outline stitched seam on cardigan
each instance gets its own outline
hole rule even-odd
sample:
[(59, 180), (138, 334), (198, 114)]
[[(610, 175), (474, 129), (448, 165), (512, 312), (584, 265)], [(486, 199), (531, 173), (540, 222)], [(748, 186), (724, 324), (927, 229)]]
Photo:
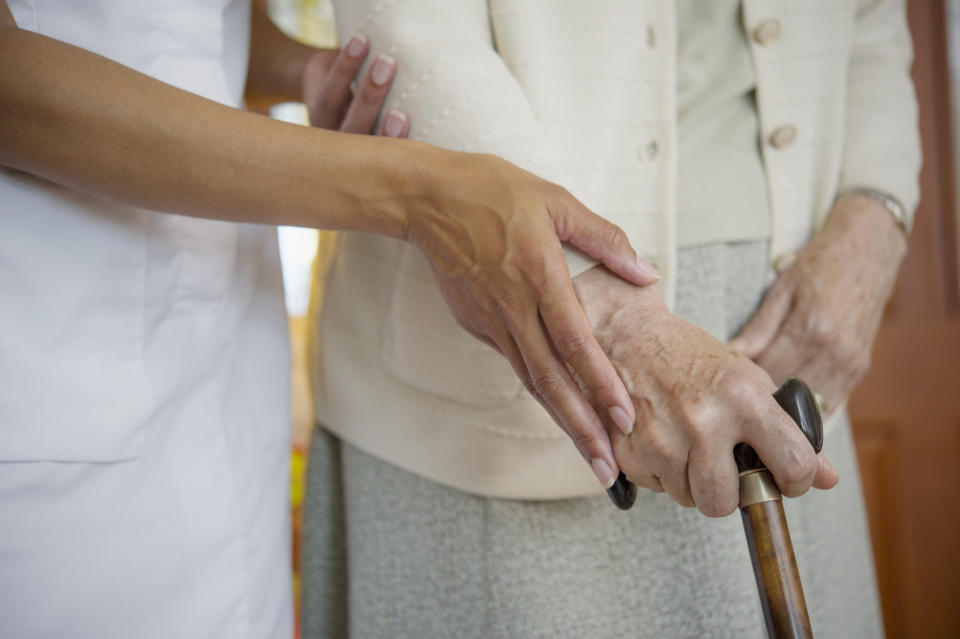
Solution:
[(395, 316), (394, 320), (404, 324), (404, 331), (409, 330), (430, 338), (442, 340), (451, 343), (452, 345), (487, 354), (499, 355), (493, 350), (482, 342), (471, 336), (464, 331), (459, 335), (448, 334), (437, 330), (431, 330), (422, 326), (422, 321), (418, 322), (404, 318)]
[(587, 79), (610, 80), (625, 84), (646, 85), (663, 85), (661, 76), (637, 77), (632, 74), (624, 74), (611, 72), (593, 71), (577, 71), (564, 67), (520, 60), (511, 60), (507, 64), (510, 69), (514, 71), (518, 69), (533, 70), (542, 73), (557, 75), (561, 75), (566, 78), (570, 77)]
[[(460, 424), (497, 435), (518, 439), (552, 441), (565, 439), (567, 437), (563, 432), (539, 433), (529, 433), (508, 429), (469, 419), (455, 413), (442, 409), (422, 400), (409, 398), (405, 393), (400, 393), (402, 400), (419, 409), (423, 409)], [(345, 333), (340, 336), (367, 344), (367, 340), (361, 339), (349, 333)], [(394, 383), (403, 384), (398, 380), (390, 379)], [(518, 399), (523, 396), (521, 391), (516, 397)], [(467, 406), (472, 410), (485, 410)], [(428, 394), (428, 392), (416, 390), (421, 393)], [(440, 399), (440, 401), (457, 401)]]
[[(608, 126), (612, 128), (643, 128), (652, 130), (657, 129), (670, 123), (659, 120), (647, 120), (639, 118), (635, 118), (628, 120), (602, 119), (598, 119), (586, 117), (554, 117), (542, 115), (540, 117), (541, 124), (545, 126), (553, 124), (560, 125)], [(656, 100), (651, 100), (652, 105)]]
[(471, 103), (480, 102), (485, 99), (489, 99), (490, 95), (463, 95), (443, 110), (429, 122), (418, 132), (416, 137), (423, 139), (439, 124), (448, 118), (462, 106)]
[(446, 418), (464, 425), (498, 435), (518, 439), (540, 441), (552, 441), (565, 439), (567, 436), (563, 433), (528, 433), (496, 427), (482, 422), (477, 422), (428, 404), (422, 405), (429, 411)]
[(535, 21), (538, 27), (544, 30), (571, 31), (616, 31), (633, 38), (646, 38), (646, 24), (642, 30), (637, 30), (618, 22), (572, 22), (557, 20), (545, 20), (542, 15), (516, 9), (499, 8), (491, 11), (491, 16), (499, 16)]
[(404, 371), (412, 374), (422, 380), (434, 383), (440, 387), (447, 387), (456, 390), (461, 390), (499, 399), (508, 400), (516, 396), (519, 389), (519, 383), (514, 385), (512, 389), (497, 390), (491, 386), (478, 386), (466, 382), (453, 380), (446, 377), (435, 375), (429, 372), (406, 363), (398, 362), (391, 357), (391, 365)]
[(472, 72), (479, 72), (479, 75), (497, 80), (503, 78), (498, 72), (490, 72), (489, 65), (485, 63), (482, 64), (465, 64), (457, 65), (447, 64), (434, 66), (413, 81), (395, 101), (395, 108), (405, 103), (410, 96), (410, 94), (419, 89), (432, 77), (443, 71), (451, 70), (458, 71), (468, 70)]
[[(529, 131), (530, 127), (527, 123), (518, 123), (512, 122), (491, 130), (485, 134), (475, 138), (463, 149), (468, 152), (474, 152), (477, 147), (496, 139), (510, 136), (515, 140), (521, 137), (529, 137), (537, 141), (542, 141), (541, 136), (524, 136), (523, 133)], [(547, 159), (551, 156), (546, 153), (541, 151), (532, 154), (528, 157)]]
[(391, 6), (395, 4), (398, 0), (386, 0), (372, 9), (368, 15), (364, 17), (359, 26), (355, 30), (355, 32), (360, 33), (377, 17), (384, 11)]

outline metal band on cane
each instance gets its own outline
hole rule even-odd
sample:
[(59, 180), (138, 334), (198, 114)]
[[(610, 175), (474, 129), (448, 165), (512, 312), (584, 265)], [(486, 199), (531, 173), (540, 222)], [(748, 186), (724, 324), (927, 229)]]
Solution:
[(782, 501), (782, 496), (772, 477), (771, 473), (766, 469), (746, 471), (740, 474), (740, 498), (739, 507), (743, 508), (753, 504), (770, 501)]

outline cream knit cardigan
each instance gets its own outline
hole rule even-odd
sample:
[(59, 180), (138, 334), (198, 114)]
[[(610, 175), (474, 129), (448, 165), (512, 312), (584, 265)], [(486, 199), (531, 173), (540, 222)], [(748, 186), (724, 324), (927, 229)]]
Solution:
[[(637, 249), (659, 268), (666, 297), (672, 298), (676, 269), (675, 222), (676, 155), (674, 7), (668, 0), (334, 0), (339, 32), (344, 39), (357, 32), (369, 36), (375, 54), (390, 53), (400, 66), (386, 106), (411, 115), (411, 138), (458, 150), (496, 154), (566, 187), (595, 211), (623, 227)], [(525, 391), (505, 359), (458, 328), (438, 292), (426, 262), (417, 249), (394, 240), (361, 233), (342, 235), (329, 274), (315, 336), (315, 403), (318, 420), (353, 445), (402, 468), (465, 491), (508, 498), (558, 498), (598, 493), (597, 482), (566, 436)], [(893, 195), (911, 212), (918, 199), (919, 147), (915, 98), (909, 74), (912, 52), (902, 1), (891, 0), (744, 0), (743, 16), (756, 69), (759, 119), (773, 215), (772, 256), (804, 245), (841, 190), (868, 186)], [(568, 251), (573, 276), (592, 264)]]

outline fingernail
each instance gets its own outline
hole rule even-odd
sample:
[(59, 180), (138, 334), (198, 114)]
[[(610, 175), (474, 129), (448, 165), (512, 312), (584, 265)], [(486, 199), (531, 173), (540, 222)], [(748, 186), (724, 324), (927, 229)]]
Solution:
[(634, 423), (629, 417), (627, 412), (619, 406), (614, 406), (610, 408), (609, 412), (614, 423), (624, 435), (630, 435), (634, 427)]
[(637, 257), (637, 267), (640, 274), (644, 277), (654, 279), (655, 281), (661, 278), (660, 274), (654, 267), (641, 257)]
[(386, 136), (396, 138), (402, 136), (407, 121), (407, 117), (404, 113), (394, 110), (390, 110), (384, 117), (384, 122), (383, 131)]
[(600, 458), (594, 458), (591, 462), (592, 470), (597, 477), (601, 484), (605, 489), (609, 489), (614, 484), (616, 477), (612, 469), (607, 462)]
[(360, 57), (363, 53), (366, 47), (368, 41), (366, 37), (361, 34), (357, 34), (351, 38), (346, 48), (347, 55), (354, 58)]
[(382, 55), (377, 57), (373, 65), (370, 76), (373, 83), (378, 86), (382, 86), (387, 83), (396, 65), (394, 59), (387, 55)]

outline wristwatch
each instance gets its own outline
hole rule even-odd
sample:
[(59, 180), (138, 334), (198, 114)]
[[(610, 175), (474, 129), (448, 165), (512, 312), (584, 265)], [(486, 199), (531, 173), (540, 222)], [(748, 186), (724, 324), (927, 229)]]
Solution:
[(900, 202), (893, 197), (883, 192), (877, 190), (866, 188), (857, 188), (842, 192), (837, 198), (838, 200), (842, 197), (850, 195), (860, 195), (871, 199), (879, 204), (889, 212), (898, 226), (905, 236), (909, 236), (910, 232), (910, 225), (911, 221), (905, 209)]

